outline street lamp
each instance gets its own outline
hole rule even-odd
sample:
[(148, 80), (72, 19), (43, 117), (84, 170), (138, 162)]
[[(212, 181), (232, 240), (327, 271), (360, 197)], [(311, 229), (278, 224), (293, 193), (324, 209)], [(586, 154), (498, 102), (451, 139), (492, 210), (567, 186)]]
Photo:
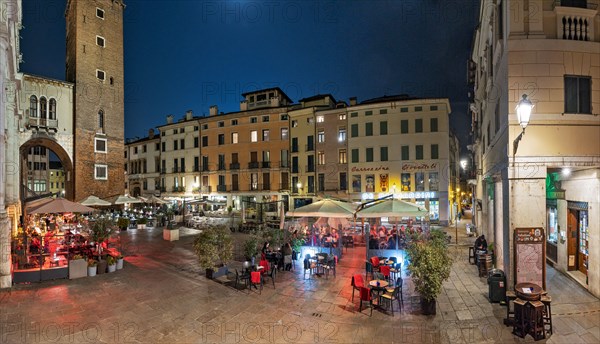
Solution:
[(298, 193), (301, 193), (302, 188), (302, 184), (299, 180), (296, 185), (298, 190)]
[(513, 142), (513, 158), (516, 154), (518, 147), (518, 145), (524, 134), (527, 126), (529, 122), (532, 110), (534, 106), (531, 101), (527, 99), (527, 95), (523, 94), (522, 98), (517, 105), (515, 109), (517, 114), (517, 118), (520, 126), (522, 127), (522, 131)]

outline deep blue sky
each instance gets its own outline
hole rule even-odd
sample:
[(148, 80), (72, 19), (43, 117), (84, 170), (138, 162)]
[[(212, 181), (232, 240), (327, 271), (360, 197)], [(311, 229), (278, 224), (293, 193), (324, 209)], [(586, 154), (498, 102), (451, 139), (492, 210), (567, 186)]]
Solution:
[[(474, 28), (477, 24), (479, 0), (265, 1), (127, 0), (124, 20), (125, 60), (125, 137), (146, 136), (149, 128), (164, 124), (166, 115), (173, 114), (179, 119), (189, 108), (197, 115), (208, 114), (209, 105), (218, 105), (221, 112), (239, 111), (240, 93), (275, 86), (281, 87), (293, 101), (319, 93), (330, 93), (342, 101), (356, 95), (359, 101), (380, 96), (404, 93), (419, 97), (449, 97), (452, 105), (451, 126), (459, 135), (462, 146), (466, 145), (470, 122), (467, 112), (466, 62), (469, 57)], [(23, 0), (23, 22), (21, 48), (24, 61), (20, 69), (25, 72), (65, 80), (65, 31), (64, 12), (66, 0)]]

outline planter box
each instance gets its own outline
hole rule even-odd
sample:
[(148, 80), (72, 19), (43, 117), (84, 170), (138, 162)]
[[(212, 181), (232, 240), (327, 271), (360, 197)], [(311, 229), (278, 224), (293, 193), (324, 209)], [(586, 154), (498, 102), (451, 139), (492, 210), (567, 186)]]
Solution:
[(87, 263), (85, 259), (76, 259), (78, 260), (73, 260), (69, 261), (69, 279), (74, 279), (84, 277), (88, 276), (87, 275)]
[(88, 266), (88, 276), (92, 277), (95, 276), (96, 276), (97, 272), (97, 266), (92, 266), (94, 267)]
[(163, 239), (168, 241), (172, 241), (179, 240), (179, 229), (174, 229), (170, 230), (168, 229), (164, 229), (163, 232)]
[(122, 257), (121, 259), (117, 259), (117, 266), (116, 264), (117, 270), (123, 269), (124, 260)]
[(117, 265), (115, 264), (111, 265), (108, 265), (108, 273), (115, 272), (117, 267)]
[(221, 266), (223, 267), (219, 267), (218, 270), (208, 269), (206, 269), (206, 277), (209, 279), (215, 279), (220, 277), (225, 276), (228, 274), (228, 267), (226, 266)]
[(103, 274), (106, 272), (107, 268), (107, 262), (106, 260), (102, 260), (98, 262), (97, 269), (97, 274)]
[(146, 229), (146, 224), (137, 224), (137, 229)]

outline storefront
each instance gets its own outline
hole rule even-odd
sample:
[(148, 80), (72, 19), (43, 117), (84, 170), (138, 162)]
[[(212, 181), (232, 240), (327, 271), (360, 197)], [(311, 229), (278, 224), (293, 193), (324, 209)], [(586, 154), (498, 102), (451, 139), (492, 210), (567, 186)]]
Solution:
[(586, 275), (587, 275), (589, 252), (588, 212), (588, 202), (567, 201), (567, 229), (568, 263), (568, 271), (579, 271)]
[(558, 260), (558, 254), (557, 249), (559, 232), (558, 231), (558, 220), (557, 199), (547, 199), (546, 202), (547, 224), (546, 233), (547, 234), (546, 241), (546, 256), (551, 262), (555, 264)]

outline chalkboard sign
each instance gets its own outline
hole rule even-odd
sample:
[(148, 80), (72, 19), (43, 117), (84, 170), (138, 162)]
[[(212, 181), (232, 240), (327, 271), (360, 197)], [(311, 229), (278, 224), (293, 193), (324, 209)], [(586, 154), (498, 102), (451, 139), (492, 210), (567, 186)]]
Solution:
[(545, 237), (543, 228), (532, 227), (526, 228), (514, 228), (514, 254), (515, 284), (522, 283), (534, 283), (546, 290), (545, 282), (546, 276)]

